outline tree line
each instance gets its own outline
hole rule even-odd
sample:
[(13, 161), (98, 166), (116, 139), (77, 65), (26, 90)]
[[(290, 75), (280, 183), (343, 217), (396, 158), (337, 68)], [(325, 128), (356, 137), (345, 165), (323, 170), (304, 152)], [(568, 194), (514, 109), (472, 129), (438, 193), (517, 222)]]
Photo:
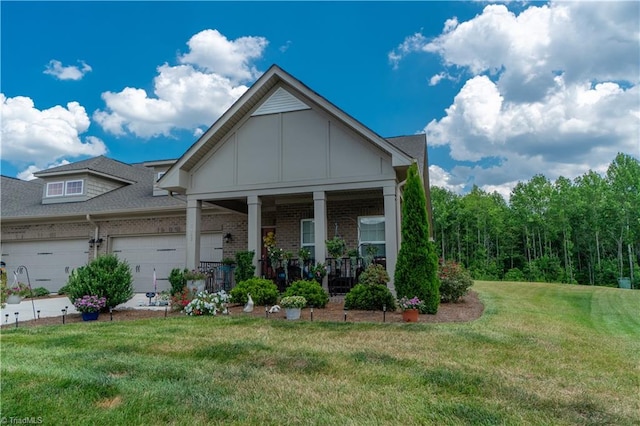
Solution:
[(488, 193), (475, 186), (468, 194), (460, 195), (439, 187), (431, 187), (435, 244), (441, 259), (456, 261), (466, 266), (475, 279), (556, 282), (616, 286), (620, 277), (628, 277), (636, 288), (640, 288), (640, 162), (629, 155), (619, 153), (609, 166), (605, 175), (590, 171), (572, 181), (562, 176), (552, 182), (540, 173), (527, 182), (519, 182), (512, 191), (509, 202), (496, 192)]

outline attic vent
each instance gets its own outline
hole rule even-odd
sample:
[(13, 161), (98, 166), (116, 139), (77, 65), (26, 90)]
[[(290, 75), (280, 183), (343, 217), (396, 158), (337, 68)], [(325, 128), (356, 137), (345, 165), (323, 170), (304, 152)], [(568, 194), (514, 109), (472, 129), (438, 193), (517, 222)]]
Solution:
[(295, 111), (309, 109), (310, 107), (284, 89), (283, 88), (279, 88), (251, 115), (253, 116)]

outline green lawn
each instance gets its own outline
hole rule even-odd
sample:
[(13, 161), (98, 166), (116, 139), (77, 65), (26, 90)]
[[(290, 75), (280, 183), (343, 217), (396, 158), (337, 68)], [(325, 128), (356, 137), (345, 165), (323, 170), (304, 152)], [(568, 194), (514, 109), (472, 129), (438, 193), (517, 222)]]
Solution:
[(640, 291), (550, 284), (476, 282), (474, 289), (479, 292), (486, 308), (482, 319), (466, 324), (364, 324), (274, 321), (252, 318), (164, 318), (132, 322), (77, 323), (57, 326), (3, 330), (1, 338), (1, 417), (6, 419), (32, 417), (46, 424), (328, 424), (488, 424), (608, 424), (623, 425), (640, 424)]

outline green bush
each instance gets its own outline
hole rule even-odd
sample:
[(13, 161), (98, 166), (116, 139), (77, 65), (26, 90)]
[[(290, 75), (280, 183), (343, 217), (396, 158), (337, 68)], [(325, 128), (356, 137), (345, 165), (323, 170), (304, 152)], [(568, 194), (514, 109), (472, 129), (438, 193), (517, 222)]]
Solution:
[(33, 296), (36, 297), (42, 297), (46, 296), (50, 294), (49, 290), (43, 287), (39, 287), (34, 289), (33, 290)]
[(527, 281), (525, 276), (523, 272), (518, 268), (512, 268), (505, 273), (504, 277), (504, 281), (525, 282)]
[(386, 285), (378, 284), (356, 284), (345, 296), (344, 304), (346, 309), (369, 310), (383, 310), (383, 308), (386, 304), (387, 311), (394, 311), (396, 308), (396, 304), (395, 299)]
[(69, 298), (72, 302), (76, 299), (89, 294), (107, 298), (107, 307), (112, 307), (125, 302), (133, 297), (132, 275), (128, 264), (124, 261), (119, 261), (115, 255), (110, 254), (101, 256), (91, 262), (85, 266), (78, 268), (72, 272), (64, 289)]
[(440, 296), (442, 302), (456, 302), (462, 297), (468, 293), (469, 289), (473, 284), (473, 281), (469, 272), (465, 270), (463, 266), (453, 261), (447, 261), (444, 265), (440, 265), (439, 271), (440, 287)]
[(187, 285), (187, 281), (184, 276), (184, 271), (178, 268), (173, 268), (170, 273), (168, 279), (171, 285), (171, 297), (182, 292), (183, 288)]
[(254, 277), (244, 281), (240, 282), (230, 291), (231, 301), (235, 303), (240, 303), (245, 304), (248, 300), (247, 294), (251, 294), (252, 299), (255, 305), (272, 305), (276, 304), (279, 295), (277, 287), (273, 281), (266, 279), (258, 278)]
[(365, 269), (359, 277), (358, 282), (362, 284), (369, 285), (377, 284), (386, 286), (390, 278), (386, 270), (382, 265), (376, 264), (371, 264)]
[(240, 282), (248, 280), (254, 277), (255, 271), (255, 267), (253, 264), (253, 260), (255, 253), (254, 251), (238, 251), (235, 255), (235, 261), (236, 265), (235, 274), (235, 281)]
[(292, 283), (283, 294), (283, 297), (290, 296), (303, 296), (307, 302), (307, 306), (311, 306), (321, 308), (325, 307), (329, 300), (329, 295), (316, 280), (299, 280)]

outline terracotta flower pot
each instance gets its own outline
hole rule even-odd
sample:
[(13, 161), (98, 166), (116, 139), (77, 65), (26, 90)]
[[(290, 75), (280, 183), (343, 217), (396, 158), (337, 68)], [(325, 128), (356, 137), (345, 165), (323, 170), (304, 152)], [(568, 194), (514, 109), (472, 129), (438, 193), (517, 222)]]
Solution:
[(402, 312), (402, 317), (404, 322), (418, 322), (419, 316), (419, 311), (416, 309), (408, 309)]

